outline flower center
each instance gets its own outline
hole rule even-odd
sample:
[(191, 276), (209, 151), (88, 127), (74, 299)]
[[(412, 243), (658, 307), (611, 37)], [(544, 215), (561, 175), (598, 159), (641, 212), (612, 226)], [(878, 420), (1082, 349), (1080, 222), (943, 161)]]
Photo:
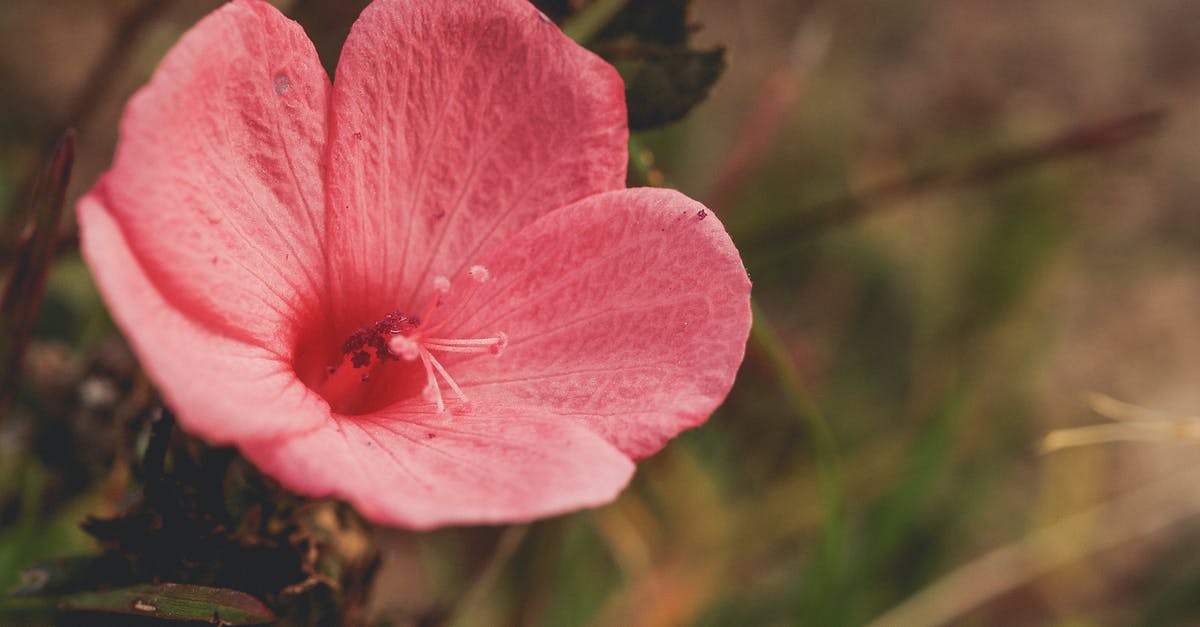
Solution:
[[(439, 413), (446, 411), (447, 403), (441, 387), (445, 384), (458, 402), (457, 410), (469, 411), (469, 399), (436, 355), (443, 353), (488, 353), (499, 356), (507, 344), (507, 336), (501, 331), (485, 338), (449, 338), (439, 332), (452, 320), (451, 316), (440, 315), (451, 282), (444, 276), (433, 280), (434, 294), (419, 315), (411, 316), (397, 310), (387, 314), (383, 318), (352, 333), (342, 345), (340, 360), (326, 366), (321, 380), (314, 388), (338, 413), (359, 414), (381, 406), (380, 397), (393, 401), (406, 397), (414, 375), (420, 380), (419, 395), (434, 406)], [(484, 266), (472, 266), (467, 274), (473, 281), (472, 289), (462, 297), (463, 303), (472, 296), (475, 289), (490, 278)], [(421, 370), (415, 372), (404, 366), (421, 364)]]

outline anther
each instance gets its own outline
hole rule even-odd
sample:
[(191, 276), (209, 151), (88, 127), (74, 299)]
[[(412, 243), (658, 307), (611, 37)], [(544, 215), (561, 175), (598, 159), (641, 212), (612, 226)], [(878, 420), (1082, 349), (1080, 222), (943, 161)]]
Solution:
[(407, 361), (415, 361), (420, 355), (420, 344), (415, 340), (407, 336), (398, 335), (388, 340), (388, 349), (395, 355)]
[(490, 277), (490, 274), (486, 267), (479, 265), (474, 265), (469, 268), (467, 273), (470, 278), (481, 284), (487, 282)]
[[(436, 405), (438, 413), (446, 410), (439, 379), (445, 383), (459, 400), (457, 411), (468, 411), (470, 405), (465, 393), (433, 353), (488, 353), (499, 356), (508, 345), (508, 336), (500, 331), (489, 337), (473, 338), (459, 338), (431, 337), (449, 322), (450, 318), (443, 315), (441, 321), (422, 327), (420, 320), (428, 321), (443, 303), (443, 295), (450, 291), (450, 280), (443, 276), (432, 279), (433, 295), (419, 319), (410, 319), (411, 325), (398, 334), (393, 335), (386, 340), (386, 347), (391, 357), (411, 361), (421, 360), (426, 376), (426, 383), (421, 396)], [(467, 269), (466, 274), (474, 283), (475, 289), (490, 279), (490, 272), (483, 265), (473, 265)], [(469, 289), (466, 295), (461, 296), (463, 301), (469, 300), (474, 293), (474, 289)]]

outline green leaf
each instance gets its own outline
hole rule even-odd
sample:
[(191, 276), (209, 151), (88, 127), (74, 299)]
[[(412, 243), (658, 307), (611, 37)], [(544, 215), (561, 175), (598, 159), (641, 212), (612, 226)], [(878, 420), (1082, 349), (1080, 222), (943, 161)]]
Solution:
[(652, 129), (680, 119), (705, 98), (725, 68), (724, 49), (694, 50), (682, 47), (643, 49), (639, 59), (625, 62), (617, 61), (617, 67), (621, 70), (626, 82), (626, 99), (628, 104), (630, 129), (634, 131)]
[(234, 590), (184, 584), (163, 583), (139, 585), (99, 592), (80, 593), (63, 597), (59, 605), (60, 610), (74, 612), (97, 612), (144, 616), (168, 620), (201, 621), (230, 625), (251, 625), (268, 623), (276, 619), (273, 612), (261, 602), (250, 595)]

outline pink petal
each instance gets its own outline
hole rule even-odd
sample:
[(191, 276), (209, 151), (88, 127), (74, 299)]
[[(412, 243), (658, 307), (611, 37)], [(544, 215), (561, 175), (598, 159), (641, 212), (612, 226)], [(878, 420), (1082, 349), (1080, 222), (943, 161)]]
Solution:
[(529, 408), (571, 419), (592, 429), (635, 459), (654, 453), (681, 430), (701, 424), (727, 395), (743, 356), (750, 327), (749, 282), (737, 252), (719, 221), (698, 203), (671, 189), (630, 189), (594, 196), (551, 214), (520, 232), (484, 264), (492, 276), (467, 303), (455, 303), (456, 291), (448, 295), (448, 308), (460, 306), (470, 315), (443, 314), (451, 321), (439, 336), (465, 338), (507, 333), (509, 344), (500, 357), (487, 354), (445, 359), (445, 365), (473, 402)]
[(571, 422), (558, 420), (554, 416), (481, 414), (477, 415), (385, 414), (371, 416), (341, 417), (302, 437), (241, 447), (246, 456), (289, 488), (311, 496), (336, 496), (346, 499), (373, 521), (417, 529), (425, 529), (448, 524), (472, 524), (523, 521), (610, 502), (633, 475), (634, 463), (601, 438)]
[(134, 255), (116, 219), (94, 194), (80, 200), (79, 217), (84, 234), (82, 252), (117, 323), (124, 329), (148, 373), (157, 384), (182, 424), (190, 431), (215, 443), (241, 442), (247, 439), (282, 437), (312, 429), (330, 419), (327, 403), (297, 380), (290, 364), (263, 348), (227, 336), (185, 315), (158, 290)]
[(406, 310), (421, 306), (432, 276), (450, 276), (482, 257), (483, 250), (549, 211), (597, 192), (624, 187), (627, 132), (622, 80), (611, 66), (572, 42), (525, 0), (377, 0), (362, 13), (343, 49), (334, 84), (330, 159), (329, 204), (330, 257), (340, 260), (331, 270), (336, 302), (344, 304), (338, 328), (351, 328), (394, 308)]
[[(111, 213), (130, 251), (157, 290), (172, 306), (211, 330), (260, 344), (281, 355), (291, 350), (298, 322), (312, 316), (325, 289), (324, 255), (320, 248), (324, 227), (322, 166), (330, 84), (303, 30), (266, 3), (255, 0), (235, 0), (202, 20), (167, 54), (150, 83), (130, 101), (122, 119), (120, 140), (113, 167), (95, 191), (98, 203)], [(92, 268), (100, 274), (115, 262), (93, 242)], [(82, 234), (85, 241), (94, 236), (85, 229)], [(135, 337), (140, 329), (125, 327)]]

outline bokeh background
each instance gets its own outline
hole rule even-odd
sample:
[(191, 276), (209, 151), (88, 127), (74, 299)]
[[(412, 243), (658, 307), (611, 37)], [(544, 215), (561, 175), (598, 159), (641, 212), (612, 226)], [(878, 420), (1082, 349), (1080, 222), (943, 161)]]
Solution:
[[(1108, 422), (1083, 400), (1095, 391), (1159, 412), (1138, 417), (1177, 427), (1200, 408), (1200, 6), (1175, 0), (758, 0), (695, 0), (688, 11), (693, 49), (726, 48), (725, 69), (706, 99), (681, 120), (634, 135), (634, 179), (672, 186), (708, 203), (727, 225), (755, 283), (756, 325), (736, 387), (714, 418), (642, 464), (632, 486), (611, 506), (521, 526), (440, 530), (425, 534), (376, 528), (370, 538), (384, 554), (369, 606), (379, 624), (404, 625), (1012, 625), (1196, 624), (1200, 618), (1200, 459), (1184, 428), (1162, 428), (1160, 441), (1098, 445), (1042, 454), (1038, 445), (1051, 430)], [(76, 252), (69, 212), (25, 364), (21, 395), (0, 424), (0, 588), (36, 559), (97, 550), (77, 524), (85, 515), (119, 512), (136, 489), (125, 440), (144, 446), (144, 419), (131, 407), (153, 396), (109, 320)], [(67, 207), (108, 167), (123, 103), (185, 29), (219, 1), (5, 0), (0, 7), (0, 206), (4, 206), (0, 278), (11, 273), (29, 181), (64, 126), (76, 125), (78, 152)], [(362, 0), (296, 0), (276, 3), (304, 25), (329, 68)], [(602, 2), (547, 2), (566, 13)], [(13, 606), (0, 599), (0, 624)]]

